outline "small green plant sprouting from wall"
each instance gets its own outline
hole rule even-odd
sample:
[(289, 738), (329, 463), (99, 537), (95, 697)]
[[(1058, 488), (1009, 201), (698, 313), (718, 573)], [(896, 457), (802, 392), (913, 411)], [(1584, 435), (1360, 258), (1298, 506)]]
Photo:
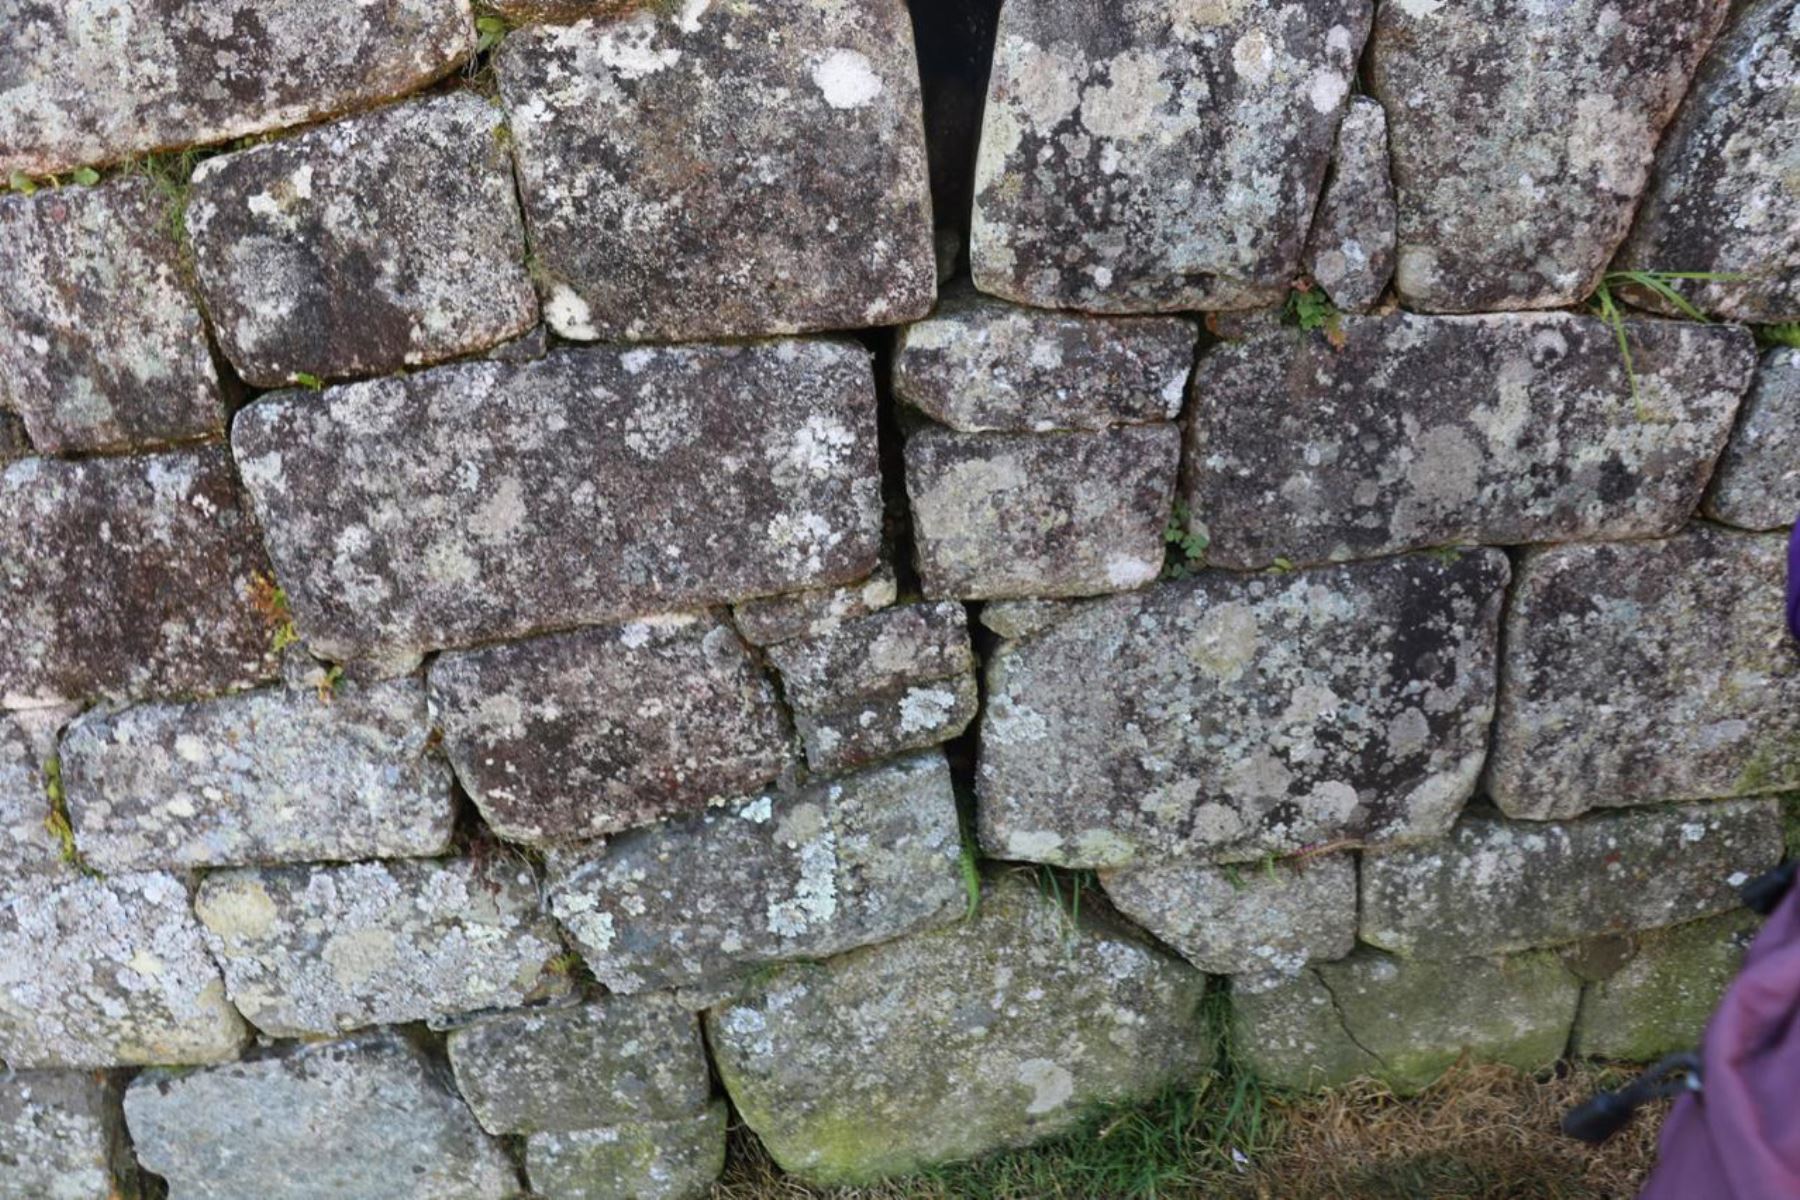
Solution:
[(1166, 547), (1165, 563), (1160, 579), (1173, 580), (1187, 577), (1203, 567), (1211, 538), (1203, 527), (1196, 527), (1189, 509), (1184, 501), (1177, 497), (1164, 532)]
[(292, 617), (286, 593), (270, 575), (259, 573), (252, 576), (250, 587), (250, 604), (271, 628), (271, 651), (278, 655), (301, 640)]
[(46, 831), (58, 841), (60, 860), (87, 875), (99, 878), (100, 873), (87, 863), (77, 848), (71, 819), (67, 810), (66, 795), (59, 756), (53, 755), (43, 763), (42, 772), (45, 794), (49, 807), (43, 823)]
[[(57, 174), (34, 178), (21, 170), (13, 170), (6, 178), (6, 187), (27, 196), (33, 195), (41, 187), (56, 188), (62, 186), (62, 179)], [(67, 173), (71, 182), (84, 186), (92, 186), (101, 180), (100, 172), (90, 166), (80, 166)]]
[(1295, 283), (1288, 297), (1283, 318), (1290, 324), (1297, 325), (1303, 332), (1322, 332), (1333, 349), (1343, 349), (1347, 339), (1342, 327), (1342, 314), (1323, 291), (1309, 280), (1302, 280)]
[[(1634, 402), (1640, 402), (1639, 385), (1630, 348), (1624, 310), (1614, 293), (1616, 289), (1634, 286), (1647, 290), (1673, 305), (1682, 316), (1703, 324), (1711, 324), (1711, 318), (1697, 308), (1681, 294), (1675, 285), (1680, 282), (1739, 282), (1746, 276), (1730, 273), (1627, 270), (1604, 273), (1593, 297), (1594, 311), (1612, 330), (1619, 347)], [(1645, 416), (1640, 403), (1640, 416)]]
[(1758, 326), (1755, 331), (1758, 343), (1765, 348), (1782, 347), (1800, 349), (1800, 322), (1790, 322), (1781, 324)]
[(962, 839), (960, 855), (960, 865), (967, 898), (964, 919), (971, 920), (978, 914), (981, 894), (981, 879), (979, 865), (973, 842), (966, 834)]

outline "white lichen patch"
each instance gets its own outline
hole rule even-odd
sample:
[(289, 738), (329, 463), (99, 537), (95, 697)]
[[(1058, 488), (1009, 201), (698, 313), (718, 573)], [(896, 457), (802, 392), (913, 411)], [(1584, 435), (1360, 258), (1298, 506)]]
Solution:
[(873, 102), (882, 93), (882, 81), (867, 56), (855, 50), (834, 49), (822, 57), (812, 69), (811, 78), (829, 106), (835, 109), (859, 109)]

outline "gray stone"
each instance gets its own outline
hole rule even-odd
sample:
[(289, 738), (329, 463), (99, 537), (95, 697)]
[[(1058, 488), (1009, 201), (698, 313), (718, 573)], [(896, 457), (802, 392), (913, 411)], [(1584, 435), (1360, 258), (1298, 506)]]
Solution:
[(782, 342), (738, 346), (565, 350), (528, 364), (465, 362), (410, 376), (264, 398), (234, 421), (233, 444), (302, 634), (322, 658), (413, 660), (422, 651), (865, 578), (877, 563), (882, 529), (875, 400), (869, 354), (859, 346), (832, 342)]
[[(1140, 593), (1076, 606), (1064, 620), (1022, 641), (1003, 644), (989, 660), (978, 779), (981, 843), (991, 856), (1077, 867), (1119, 867), (1166, 860), (1242, 860), (1353, 841), (1375, 844), (1435, 838), (1447, 831), (1474, 789), (1484, 759), (1494, 700), (1496, 641), (1508, 563), (1501, 551), (1473, 551), (1454, 560), (1417, 556), (1291, 573), (1252, 575), (1210, 571)], [(1105, 687), (1095, 686), (1095, 667), (1105, 665)]]
[(1195, 352), (1197, 328), (1179, 318), (1108, 318), (1030, 310), (963, 291), (942, 301), (931, 317), (900, 330), (894, 364), (894, 387), (897, 397), (944, 425), (965, 432), (1043, 432), (1062, 429), (1103, 429), (1113, 425), (1169, 421), (1178, 418)]
[(0, 239), (4, 239), (5, 288), (0, 290), (0, 405), (16, 409), (40, 452), (49, 454), (141, 448), (224, 433), (225, 411), (201, 313), (184, 280), (162, 200), (146, 177), (118, 179), (99, 187), (70, 187), (0, 197)]
[(1800, 657), (1786, 644), (1784, 612), (1785, 538), (1697, 525), (1670, 539), (1536, 549), (1523, 559), (1509, 610), (1503, 682), (1486, 790), (1507, 815), (1537, 819), (1575, 816), (1588, 809), (1773, 792), (1800, 787)]
[(979, 711), (979, 687), (972, 671), (961, 675), (907, 686), (902, 692), (867, 697), (852, 707), (828, 713), (796, 713), (795, 722), (809, 767), (818, 772), (835, 772), (857, 767), (909, 750), (946, 742), (962, 735)]
[(1800, 510), (1800, 349), (1774, 349), (1763, 358), (1756, 380), (1743, 406), (1737, 427), (1719, 462), (1703, 511), (1715, 520), (1748, 529), (1767, 530), (1791, 526)]
[(255, 607), (256, 580), (266, 577), (266, 560), (247, 504), (223, 447), (207, 447), (152, 456), (65, 461), (25, 458), (0, 473), (0, 611), (0, 708), (41, 707), (102, 696), (118, 699), (215, 693), (246, 688), (276, 677), (272, 618)]
[(1370, 89), (1387, 111), (1398, 212), (1397, 291), (1403, 304), (1420, 311), (1457, 312), (1559, 307), (1578, 302), (1592, 291), (1629, 228), (1633, 210), (1647, 182), (1658, 137), (1673, 115), (1703, 54), (1725, 18), (1731, 0), (1565, 0), (1552, 6), (1497, 0), (1398, 0), (1380, 5), (1371, 42)]
[(222, 966), (233, 1004), (263, 1033), (277, 1037), (301, 1037), (518, 1005), (568, 986), (550, 967), (563, 951), (554, 927), (539, 911), (538, 887), (530, 867), (497, 848), (480, 859), (402, 860), (345, 865), (226, 870), (207, 874), (193, 902), (211, 950)]
[(696, 1117), (579, 1131), (534, 1134), (525, 1141), (526, 1171), (537, 1193), (551, 1200), (614, 1200), (619, 1196), (637, 1200), (703, 1200), (724, 1169), (728, 1113), (724, 1101), (718, 1101)]
[(441, 655), (430, 668), (432, 705), (443, 725), (445, 748), (460, 779), (493, 831), (507, 840), (535, 843), (588, 838), (644, 824), (758, 788), (779, 776), (792, 757), (787, 726), (772, 687), (732, 628), (716, 617), (684, 613)]
[(1382, 105), (1364, 96), (1352, 97), (1338, 133), (1331, 171), (1309, 234), (1305, 259), (1306, 271), (1340, 310), (1365, 313), (1379, 302), (1393, 273), (1396, 250), (1396, 204), (1389, 169), (1387, 121)]
[(882, 610), (898, 600), (897, 580), (892, 566), (884, 561), (866, 580), (844, 586), (795, 592), (745, 601), (734, 606), (733, 619), (741, 635), (753, 645), (765, 647), (793, 639), (824, 636), (840, 627), (844, 622)]
[(52, 814), (49, 767), (57, 755), (56, 739), (61, 725), (76, 714), (74, 708), (29, 710), (18, 713), (0, 713), (0, 895), (23, 887), (25, 880), (63, 874), (68, 870), (59, 841), (46, 825)]
[(1209, 534), (1208, 562), (1238, 568), (1370, 557), (1453, 543), (1497, 544), (1664, 535), (1676, 531), (1695, 509), (1754, 370), (1754, 345), (1742, 329), (1659, 322), (1628, 323), (1638, 390), (1635, 396), (1613, 330), (1600, 319), (1564, 313), (1438, 318), (1400, 314), (1342, 320), (1343, 348), (1287, 328), (1269, 328), (1208, 352), (1196, 373), (1184, 488), (1193, 528)]
[(1160, 572), (1180, 450), (1177, 427), (1162, 423), (1091, 432), (1042, 434), (966, 434), (931, 427), (911, 434), (905, 444), (906, 487), (912, 504), (917, 565), (927, 597), (987, 598), (1083, 596), (1135, 588), (1156, 578)]
[(1281, 972), (1234, 976), (1230, 981), (1232, 1048), (1237, 1062), (1264, 1085), (1300, 1090), (1333, 1087), (1377, 1072), (1380, 1061), (1357, 1041), (1347, 1029), (1331, 993), (1315, 969), (1296, 974)]
[(17, 414), (0, 408), (0, 468), (19, 458), (30, 456), (33, 452), (28, 433), (22, 419)]
[(1099, 879), (1112, 904), (1202, 970), (1220, 975), (1277, 971), (1293, 974), (1311, 961), (1342, 959), (1355, 945), (1357, 920), (1356, 863), (1348, 854), (1334, 854), (1314, 859), (1272, 863), (1267, 870), (1213, 866), (1180, 860), (1102, 872)]
[[(1800, 320), (1800, 192), (1793, 183), (1800, 170), (1800, 5), (1794, 0), (1749, 0), (1735, 5), (1731, 20), (1704, 60), (1678, 116), (1661, 142), (1654, 171), (1631, 234), (1614, 263), (1616, 269), (1668, 270), (1743, 275), (1749, 278), (1724, 282), (1678, 281), (1673, 285), (1702, 310), (1733, 320), (1762, 323)], [(1676, 307), (1646, 289), (1627, 289), (1633, 302), (1674, 316)]]
[(135, 1167), (125, 1133), (118, 1083), (92, 1073), (23, 1072), (0, 1075), (0, 1200), (126, 1200), (137, 1195)]
[(73, 874), (53, 884), (44, 881), (0, 896), (0, 1059), (16, 1069), (217, 1062), (235, 1057), (249, 1035), (242, 1020), (225, 998), (225, 988), (191, 911), (184, 879), (167, 873), (142, 873), (97, 877)]
[(137, 0), (128, 7), (81, 1), (14, 7), (8, 33), (12, 56), (0, 101), (0, 178), (17, 169), (31, 175), (55, 174), (81, 164), (101, 165), (169, 147), (219, 142), (305, 122), (407, 93), (446, 73), (473, 52), (475, 37), (466, 0), (392, 0), (379, 5), (318, 5), (305, 0)]
[(925, 315), (936, 293), (936, 269), (918, 71), (903, 0), (766, 0), (757, 4), (659, 4), (622, 17), (515, 31), (495, 54), (496, 73), (511, 119), (520, 184), (548, 322), (557, 333), (575, 339), (679, 341), (898, 324)]
[(955, 926), (776, 973), (752, 996), (709, 1011), (706, 1024), (716, 1063), (738, 1111), (784, 1170), (823, 1184), (854, 1183), (1028, 1143), (1069, 1127), (1098, 1105), (1143, 1101), (1174, 1082), (1190, 1082), (1208, 1063), (1211, 1048), (1198, 1012), (1206, 978), (1178, 961), (1092, 922), (1077, 922), (1025, 877), (1009, 872), (988, 881), (976, 916)]
[(549, 905), (599, 980), (616, 993), (682, 985), (712, 985), (770, 963), (827, 956), (954, 919), (966, 906), (957, 816), (948, 767), (941, 752), (930, 751), (787, 795), (768, 794), (610, 839), (605, 845), (551, 857)]
[(1616, 972), (1586, 988), (1574, 1032), (1573, 1051), (1576, 1055), (1645, 1063), (1699, 1045), (1707, 1021), (1738, 970), (1759, 923), (1751, 912), (1741, 910), (1642, 935), (1632, 955)]
[(472, 92), (460, 91), (398, 104), (284, 139), (205, 160), (195, 169), (185, 217), (200, 285), (224, 353), (248, 384), (274, 388), (300, 379), (383, 374), (485, 349), (527, 331), (538, 319), (537, 297), (525, 266), (526, 250), (500, 111)]
[(1443, 842), (1364, 854), (1361, 875), (1361, 939), (1402, 955), (1440, 960), (1553, 945), (1597, 936), (1674, 925), (1736, 908), (1740, 884), (1780, 862), (1783, 852), (1781, 824), (1775, 801), (1727, 801), (1597, 816), (1573, 822), (1510, 822), (1484, 817), (1468, 817)]
[(172, 1195), (183, 1200), (452, 1200), (500, 1200), (520, 1196), (516, 1168), (498, 1143), (486, 1136), (425, 1053), (395, 1036), (383, 1033), (353, 1040), (288, 1048), (278, 1055), (182, 1074), (153, 1071), (135, 1078), (125, 1096), (126, 1115), (140, 1162), (169, 1181)]
[(1070, 614), (1072, 606), (1057, 600), (1002, 600), (981, 605), (979, 618), (982, 625), (1003, 638), (1017, 640), (1048, 628)]

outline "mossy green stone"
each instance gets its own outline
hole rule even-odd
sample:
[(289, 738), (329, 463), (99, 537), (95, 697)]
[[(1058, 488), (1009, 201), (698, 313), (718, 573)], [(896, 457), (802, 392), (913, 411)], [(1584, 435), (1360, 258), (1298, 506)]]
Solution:
[(1574, 1035), (1574, 1047), (1578, 1055), (1647, 1063), (1676, 1051), (1695, 1047), (1710, 1015), (1740, 967), (1745, 950), (1760, 922), (1746, 909), (1725, 914), (1650, 933), (1640, 939), (1635, 955), (1608, 978), (1590, 985), (1584, 996)]

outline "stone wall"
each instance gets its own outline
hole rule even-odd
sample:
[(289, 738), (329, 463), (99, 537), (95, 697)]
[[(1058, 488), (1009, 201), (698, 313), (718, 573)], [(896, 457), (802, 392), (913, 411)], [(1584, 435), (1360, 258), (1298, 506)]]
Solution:
[(1753, 928), (1736, 887), (1783, 858), (1800, 788), (1800, 649), (1782, 636), (1783, 541), (1800, 503), (1800, 351), (1776, 345), (1800, 311), (1800, 12), (1797, 0), (1315, 0), (916, 0), (451, 0), (81, 0), (14, 6), (0, 88), (0, 710), (0, 1199), (290, 1198), (698, 1197), (738, 1120), (807, 1180), (856, 1181), (1022, 1144), (1207, 1071), (1223, 1042), (1270, 1084), (1309, 1087), (1367, 1074), (1415, 1090), (1463, 1055), (1538, 1069), (1567, 1054), (1643, 1060), (1691, 1042)]

